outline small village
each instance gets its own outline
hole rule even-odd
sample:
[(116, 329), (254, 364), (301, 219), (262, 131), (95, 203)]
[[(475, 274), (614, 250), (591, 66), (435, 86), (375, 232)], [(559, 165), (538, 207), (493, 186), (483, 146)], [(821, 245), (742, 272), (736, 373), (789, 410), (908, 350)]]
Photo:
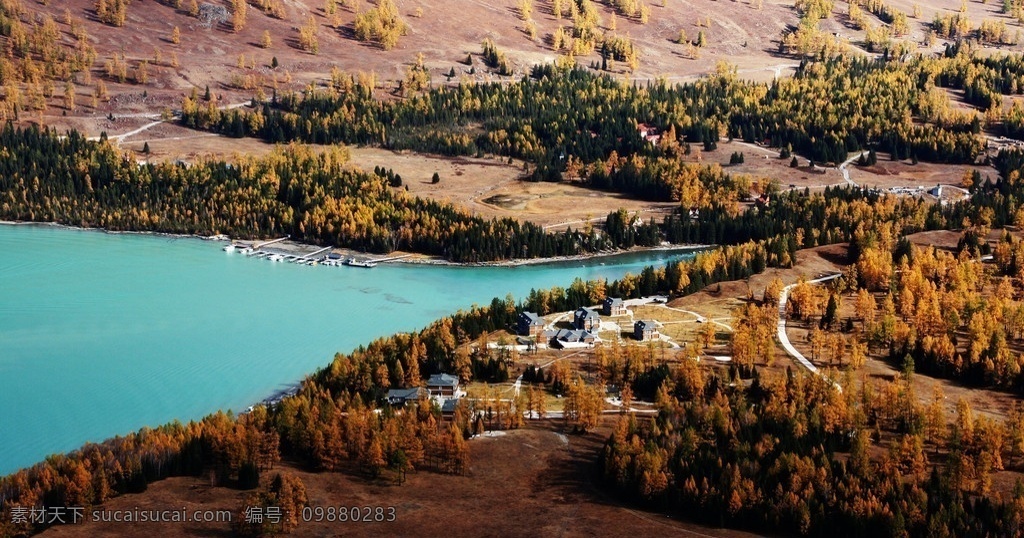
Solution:
[[(427, 399), (440, 410), (442, 418), (452, 420), (460, 406), (472, 419), (493, 413), (496, 403), (508, 413), (515, 413), (527, 419), (565, 418), (564, 382), (551, 382), (548, 391), (535, 391), (532, 383), (548, 380), (563, 380), (577, 373), (586, 383), (597, 385), (604, 401), (602, 413), (630, 412), (641, 414), (655, 413), (654, 403), (632, 398), (632, 393), (612, 384), (603, 384), (601, 359), (613, 348), (631, 347), (637, 353), (662, 364), (707, 359), (726, 367), (731, 363), (731, 357), (726, 354), (730, 317), (711, 318), (694, 311), (671, 307), (666, 296), (653, 296), (637, 299), (607, 298), (597, 305), (541, 316), (534, 312), (524, 311), (519, 314), (515, 326), (468, 345), (473, 353), (483, 352), (496, 357), (509, 369), (509, 380), (500, 383), (466, 382), (456, 375), (445, 373), (431, 375), (421, 387), (392, 388), (386, 393), (385, 401), (391, 408), (402, 408), (408, 403)], [(529, 390), (523, 387), (524, 382), (530, 384)]]

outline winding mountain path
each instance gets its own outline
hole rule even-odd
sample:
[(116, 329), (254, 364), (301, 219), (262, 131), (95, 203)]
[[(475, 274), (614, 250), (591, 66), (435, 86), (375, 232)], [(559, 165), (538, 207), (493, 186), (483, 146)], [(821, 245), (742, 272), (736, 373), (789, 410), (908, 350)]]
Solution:
[[(783, 288), (779, 298), (777, 334), (780, 343), (787, 353), (801, 365), (811, 372), (817, 375), (826, 376), (816, 366), (794, 347), (790, 341), (786, 332), (786, 307), (789, 293), (797, 284), (792, 284)], [(840, 273), (831, 275), (808, 281), (809, 284), (817, 284), (836, 279), (843, 275)]]
[[(139, 134), (155, 126), (180, 119), (180, 115), (176, 114), (169, 120), (159, 119), (146, 124), (138, 128), (121, 134), (113, 135), (108, 135), (108, 139), (118, 144), (126, 138)], [(160, 113), (133, 113), (129, 114), (117, 114), (116, 117), (125, 118), (160, 118)], [(223, 110), (230, 110), (240, 108), (249, 104), (252, 101), (244, 101), (246, 102), (235, 103), (219, 106), (218, 109)], [(101, 139), (97, 136), (95, 137), (89, 137), (88, 139), (93, 141)]]
[(848, 158), (848, 159), (838, 166), (838, 168), (847, 184), (853, 187), (858, 187), (858, 184), (851, 180), (849, 173), (848, 166), (856, 160), (863, 156), (866, 152), (862, 151)]

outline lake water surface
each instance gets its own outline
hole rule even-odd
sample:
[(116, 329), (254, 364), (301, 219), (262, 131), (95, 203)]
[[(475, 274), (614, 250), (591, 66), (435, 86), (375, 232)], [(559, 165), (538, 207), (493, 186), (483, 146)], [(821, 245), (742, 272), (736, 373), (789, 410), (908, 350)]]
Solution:
[(384, 263), (371, 270), (345, 267), (311, 267), (265, 261), (222, 252), (223, 243), (161, 236), (120, 235), (47, 226), (0, 226), (0, 476), (34, 463), (50, 454), (176, 419), (187, 421), (221, 409), (243, 409), (289, 386), (330, 361), (335, 352), (347, 352), (380, 336), (419, 329), (437, 318), (511, 292), (519, 300), (533, 288), (569, 285), (574, 277), (615, 279), (657, 262), (690, 255), (661, 251), (578, 262), (512, 267), (455, 267)]

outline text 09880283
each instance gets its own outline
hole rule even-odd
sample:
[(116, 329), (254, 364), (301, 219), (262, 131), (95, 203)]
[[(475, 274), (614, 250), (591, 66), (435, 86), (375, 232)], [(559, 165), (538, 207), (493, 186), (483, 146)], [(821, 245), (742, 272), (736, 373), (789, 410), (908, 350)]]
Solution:
[(305, 506), (301, 513), (301, 521), (306, 522), (392, 522), (396, 520), (396, 508), (392, 506), (330, 506), (326, 507), (320, 506)]

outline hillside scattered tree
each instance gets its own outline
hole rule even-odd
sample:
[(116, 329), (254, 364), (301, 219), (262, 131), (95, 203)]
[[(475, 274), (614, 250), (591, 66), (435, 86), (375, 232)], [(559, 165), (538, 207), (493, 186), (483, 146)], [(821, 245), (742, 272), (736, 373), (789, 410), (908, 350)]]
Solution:
[(315, 55), (319, 53), (318, 29), (318, 25), (314, 17), (311, 14), (307, 19), (305, 24), (299, 30), (298, 44), (300, 48), (305, 51)]
[(76, 110), (75, 97), (76, 89), (74, 83), (69, 81), (65, 84), (64, 99), (64, 107), (66, 111), (72, 112)]
[(355, 37), (361, 41), (375, 41), (385, 50), (391, 50), (397, 45), (399, 38), (408, 32), (408, 26), (399, 16), (399, 12), (393, 0), (380, 0), (375, 7), (358, 14), (354, 24)]

